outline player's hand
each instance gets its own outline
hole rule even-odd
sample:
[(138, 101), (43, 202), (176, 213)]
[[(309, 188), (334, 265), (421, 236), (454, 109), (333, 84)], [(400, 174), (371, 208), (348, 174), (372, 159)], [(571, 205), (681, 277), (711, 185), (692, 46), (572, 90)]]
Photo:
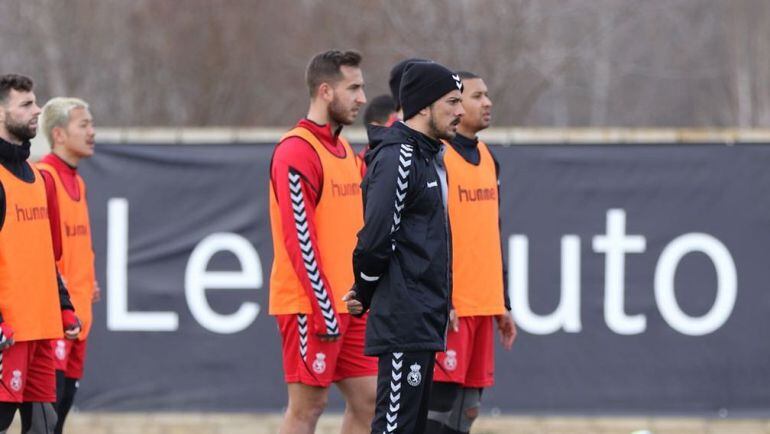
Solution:
[(64, 337), (69, 340), (73, 340), (77, 339), (81, 331), (81, 323), (73, 311), (68, 309), (66, 309), (61, 311), (63, 327), (64, 331)]
[(92, 303), (96, 303), (100, 301), (101, 301), (101, 290), (98, 281), (95, 281), (94, 291), (92, 297)]
[(0, 351), (1, 351), (13, 345), (15, 340), (13, 338), (14, 334), (13, 330), (10, 325), (4, 322), (0, 323)]
[(455, 309), (451, 309), (449, 315), (449, 325), (451, 330), (455, 332), (459, 332), (459, 320)]
[(510, 311), (495, 317), (500, 335), (500, 340), (503, 346), (506, 350), (510, 350), (517, 336), (517, 330)]
[(356, 291), (351, 290), (342, 297), (342, 301), (345, 302), (349, 313), (353, 315), (361, 315), (363, 312), (363, 306), (361, 302), (356, 299)]

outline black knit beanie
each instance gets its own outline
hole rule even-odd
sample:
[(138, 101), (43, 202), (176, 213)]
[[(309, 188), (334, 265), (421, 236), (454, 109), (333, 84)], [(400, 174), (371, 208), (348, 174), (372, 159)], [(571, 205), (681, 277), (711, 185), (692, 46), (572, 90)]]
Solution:
[(396, 102), (396, 109), (401, 108), (399, 91), (403, 74), (408, 64), (416, 62), (431, 62), (431, 60), (419, 58), (409, 58), (394, 65), (390, 72), (389, 83), (390, 90), (394, 101)]
[(407, 120), (413, 117), (420, 111), (453, 90), (458, 90), (462, 93), (463, 87), (460, 77), (444, 66), (437, 63), (415, 62), (407, 65), (401, 81), (400, 90), (401, 105), (403, 110), (403, 119)]

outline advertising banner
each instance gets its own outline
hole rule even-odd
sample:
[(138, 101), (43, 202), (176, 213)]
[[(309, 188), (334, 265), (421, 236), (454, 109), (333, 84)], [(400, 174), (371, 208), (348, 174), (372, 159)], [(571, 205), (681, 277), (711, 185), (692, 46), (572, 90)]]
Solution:
[[(770, 329), (770, 146), (732, 145), (684, 144), (491, 146), (501, 169), (501, 214), (508, 287), (519, 336), (511, 352), (496, 347), (495, 386), (484, 392), (485, 408), (507, 412), (596, 413), (755, 413), (770, 409), (770, 343), (764, 333)], [(223, 145), (104, 144), (79, 170), (87, 182), (97, 273), (104, 299), (95, 306), (86, 371), (78, 397), (79, 407), (90, 410), (161, 410), (280, 411), (286, 402), (277, 325), (267, 312), (272, 247), (268, 208), (269, 169), (272, 145), (258, 143)], [(338, 395), (330, 407), (341, 409)]]

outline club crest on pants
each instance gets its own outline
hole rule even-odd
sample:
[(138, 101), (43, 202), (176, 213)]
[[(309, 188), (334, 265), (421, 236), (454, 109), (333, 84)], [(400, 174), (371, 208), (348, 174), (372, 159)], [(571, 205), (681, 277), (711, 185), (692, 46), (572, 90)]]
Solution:
[(12, 378), (10, 382), (10, 387), (15, 391), (20, 391), (22, 387), (22, 380), (21, 376), (22, 374), (20, 370), (16, 369), (12, 371)]
[(56, 343), (55, 356), (60, 360), (64, 360), (66, 356), (66, 344), (64, 340), (58, 340)]
[(319, 374), (323, 373), (326, 369), (326, 364), (325, 360), (326, 356), (324, 353), (317, 353), (316, 355), (316, 359), (312, 362), (312, 367), (315, 372)]
[(421, 382), (422, 377), (420, 371), (421, 366), (416, 363), (410, 366), (411, 372), (408, 374), (407, 379), (408, 384), (414, 387), (418, 386)]
[(448, 350), (447, 352), (446, 350), (446, 356), (444, 360), (443, 364), (446, 370), (450, 371), (454, 371), (457, 367), (457, 364), (456, 351), (452, 350)]

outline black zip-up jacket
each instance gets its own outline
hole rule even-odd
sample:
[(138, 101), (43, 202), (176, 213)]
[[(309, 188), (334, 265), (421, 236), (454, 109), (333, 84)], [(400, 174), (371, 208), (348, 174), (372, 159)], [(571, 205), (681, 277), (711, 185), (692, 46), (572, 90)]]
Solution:
[(372, 148), (366, 155), (367, 172), (362, 184), (365, 221), (363, 229), (359, 232), (353, 260), (357, 297), (369, 312), (366, 331), (365, 355), (376, 355), (391, 352), (444, 351), (449, 304), (451, 293), (449, 237), (440, 179), (433, 161), (443, 145), (399, 122), (390, 128), (370, 127), (369, 138)]

